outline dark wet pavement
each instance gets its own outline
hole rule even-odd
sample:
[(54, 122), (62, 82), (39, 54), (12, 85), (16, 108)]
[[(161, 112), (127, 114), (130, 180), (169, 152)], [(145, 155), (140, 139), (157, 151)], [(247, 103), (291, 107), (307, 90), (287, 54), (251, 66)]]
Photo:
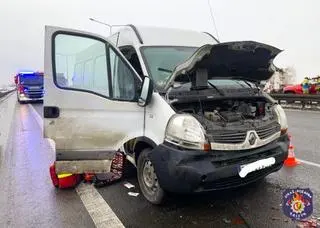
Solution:
[(54, 160), (54, 154), (47, 141), (43, 140), (42, 133), (38, 124), (35, 120), (27, 105), (21, 105), (17, 104), (13, 123), (11, 135), (9, 138), (10, 142), (1, 162), (0, 173), (1, 177), (0, 208), (0, 227), (25, 227), (94, 227), (92, 220), (84, 207), (79, 197), (74, 190), (56, 190), (53, 186), (49, 174), (49, 167)]
[[(120, 182), (104, 188), (99, 188), (98, 191), (126, 227), (243, 227), (296, 227), (294, 223), (282, 213), (281, 203), (283, 190), (290, 187), (310, 188), (314, 194), (314, 215), (320, 218), (320, 168), (303, 164), (294, 168), (283, 168), (279, 172), (271, 174), (261, 182), (237, 189), (197, 195), (171, 195), (168, 204), (161, 206), (153, 206), (146, 201), (141, 194), (136, 197), (127, 195), (129, 191), (139, 191), (139, 189), (130, 190), (123, 186), (124, 182)], [(0, 167), (0, 172), (2, 179), (0, 197), (0, 227), (94, 227), (93, 222), (81, 201), (75, 190), (57, 190), (52, 186), (48, 170), (50, 165), (54, 159), (54, 155), (47, 141), (43, 140), (40, 128), (29, 109), (28, 105), (21, 105), (17, 104), (15, 114), (10, 143)], [(289, 123), (297, 157), (309, 161), (320, 163), (319, 142), (318, 138), (319, 128), (319, 113), (288, 111)], [(42, 104), (33, 104), (38, 113), (42, 115)], [(139, 186), (134, 176), (127, 180), (135, 186)], [(240, 224), (240, 218), (244, 218), (244, 224)]]

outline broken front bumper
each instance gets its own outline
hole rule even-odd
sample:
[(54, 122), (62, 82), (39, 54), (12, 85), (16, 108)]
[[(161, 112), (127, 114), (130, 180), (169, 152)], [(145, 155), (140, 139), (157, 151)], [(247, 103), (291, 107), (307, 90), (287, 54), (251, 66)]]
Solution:
[[(288, 157), (289, 139), (287, 134), (286, 134), (268, 144), (262, 147), (254, 149), (237, 151), (212, 151), (208, 152), (198, 151), (182, 150), (170, 144), (165, 143), (160, 145), (153, 150), (151, 157), (158, 179), (160, 186), (165, 190), (171, 192), (184, 193), (199, 192), (224, 189), (241, 186), (258, 180), (282, 168), (284, 160)], [(242, 178), (238, 175), (240, 166), (271, 157), (275, 157), (275, 164), (269, 167), (249, 173), (246, 177)]]

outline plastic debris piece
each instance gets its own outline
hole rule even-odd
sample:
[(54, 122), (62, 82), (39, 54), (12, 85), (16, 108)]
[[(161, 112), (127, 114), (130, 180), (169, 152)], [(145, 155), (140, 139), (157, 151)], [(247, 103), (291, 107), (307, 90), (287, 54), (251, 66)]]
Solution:
[(121, 180), (121, 176), (118, 175), (111, 172), (107, 173), (102, 173), (96, 174), (93, 178), (93, 183), (95, 187), (103, 187), (110, 184), (115, 182)]
[(278, 217), (273, 217), (270, 219), (275, 220), (280, 220), (280, 218)]
[(94, 173), (84, 173), (83, 176), (85, 182), (92, 182), (93, 178), (95, 175)]
[(140, 194), (138, 193), (132, 192), (128, 192), (128, 195), (136, 197)]
[(241, 224), (245, 224), (245, 222), (241, 216), (238, 216), (232, 220), (232, 224), (237, 225)]
[(130, 189), (136, 187), (134, 185), (128, 182), (127, 182), (123, 185), (127, 188)]
[(223, 221), (228, 224), (232, 223), (230, 222), (232, 221), (226, 218), (223, 218)]
[(320, 227), (320, 223), (317, 223), (316, 219), (310, 219), (306, 220), (303, 220), (298, 222), (297, 227), (306, 228), (316, 228)]

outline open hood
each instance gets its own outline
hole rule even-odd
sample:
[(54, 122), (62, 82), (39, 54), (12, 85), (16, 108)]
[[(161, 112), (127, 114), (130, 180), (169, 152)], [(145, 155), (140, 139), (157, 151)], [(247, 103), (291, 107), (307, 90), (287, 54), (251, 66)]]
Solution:
[(252, 41), (239, 41), (237, 42), (226, 42), (212, 45), (208, 44), (201, 47), (187, 60), (183, 63), (177, 66), (174, 70), (164, 89), (167, 90), (175, 81), (180, 82), (189, 82), (190, 80), (198, 80), (199, 75), (204, 75), (195, 73), (204, 69), (207, 73), (208, 80), (211, 79), (221, 78), (242, 79), (255, 82), (267, 80), (273, 75), (276, 69), (273, 63), (274, 58), (283, 50), (265, 44)]

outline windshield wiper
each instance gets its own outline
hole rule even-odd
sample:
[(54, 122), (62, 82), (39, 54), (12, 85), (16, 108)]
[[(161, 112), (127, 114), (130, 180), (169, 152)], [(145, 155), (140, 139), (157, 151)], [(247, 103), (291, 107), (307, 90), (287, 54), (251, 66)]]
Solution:
[(172, 73), (173, 71), (168, 69), (162, 68), (158, 67), (160, 68), (157, 68), (157, 70), (162, 71), (169, 73)]
[(222, 96), (224, 96), (224, 93), (220, 90), (214, 85), (210, 82), (208, 80), (208, 84), (212, 87)]

